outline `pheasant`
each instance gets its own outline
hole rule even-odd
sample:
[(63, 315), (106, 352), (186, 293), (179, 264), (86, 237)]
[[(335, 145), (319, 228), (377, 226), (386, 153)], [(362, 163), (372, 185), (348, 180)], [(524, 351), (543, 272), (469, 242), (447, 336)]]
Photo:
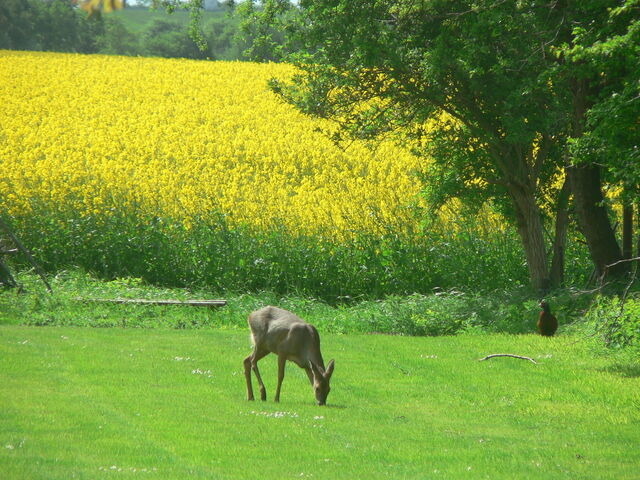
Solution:
[(546, 300), (542, 300), (539, 305), (542, 309), (539, 315), (537, 326), (539, 333), (544, 336), (553, 336), (558, 328), (558, 322), (555, 316), (551, 312), (549, 304)]

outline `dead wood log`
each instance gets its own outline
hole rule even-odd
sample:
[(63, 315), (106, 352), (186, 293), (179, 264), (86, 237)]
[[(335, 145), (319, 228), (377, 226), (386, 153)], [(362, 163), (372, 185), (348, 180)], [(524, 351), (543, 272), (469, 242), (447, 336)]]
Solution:
[(108, 299), (86, 298), (76, 298), (77, 301), (95, 303), (131, 304), (144, 305), (162, 305), (167, 306), (171, 305), (184, 306), (209, 307), (221, 307), (227, 304), (227, 300), (180, 300), (170, 299), (166, 300), (160, 299), (151, 300), (147, 299), (134, 299), (122, 298)]

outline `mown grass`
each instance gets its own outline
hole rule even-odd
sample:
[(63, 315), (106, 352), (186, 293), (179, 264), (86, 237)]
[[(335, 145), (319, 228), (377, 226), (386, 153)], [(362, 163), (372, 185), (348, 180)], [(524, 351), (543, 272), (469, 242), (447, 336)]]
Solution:
[[(245, 332), (214, 329), (184, 330), (97, 329), (66, 327), (42, 328), (3, 325), (0, 329), (0, 402), (3, 406), (0, 427), (0, 474), (5, 479), (190, 478), (268, 479), (297, 478), (511, 478), (637, 479), (640, 409), (639, 377), (620, 374), (607, 357), (597, 356), (574, 338), (500, 335), (423, 338), (376, 335), (323, 335), (324, 356), (337, 359), (328, 408), (316, 407), (302, 370), (288, 366), (280, 405), (271, 401), (275, 380), (275, 359), (269, 356), (261, 363), (270, 398), (268, 402), (246, 402), (241, 359), (251, 350)], [(477, 361), (486, 354), (507, 351), (532, 356), (539, 364), (508, 358)]]
[[(560, 335), (551, 339), (532, 334), (535, 314), (524, 296), (493, 313), (506, 315), (504, 319), (487, 320), (500, 300), (450, 293), (427, 298), (417, 296), (333, 307), (315, 300), (266, 294), (234, 296), (227, 307), (214, 310), (180, 307), (154, 307), (92, 304), (76, 301), (76, 297), (200, 298), (212, 292), (154, 289), (135, 279), (102, 282), (75, 271), (52, 278), (55, 294), (50, 296), (32, 274), (18, 275), (28, 293), (0, 292), (0, 479), (190, 478), (272, 479), (293, 478), (447, 478), (636, 479), (640, 456), (640, 367), (633, 349), (605, 349), (599, 336), (585, 337), (578, 320), (567, 326), (569, 304), (565, 300)], [(277, 368), (273, 355), (260, 362), (270, 401), (246, 402), (242, 360), (250, 351), (246, 313), (265, 303), (276, 303), (302, 314), (320, 328), (325, 359), (337, 359), (328, 408), (316, 407), (304, 372), (289, 365), (280, 404), (272, 402)], [(403, 333), (422, 324), (414, 319), (441, 317), (441, 334), (448, 322), (471, 316), (475, 308), (477, 317), (456, 336), (418, 337), (362, 334), (380, 331)], [(505, 352), (529, 356), (540, 363), (510, 358), (477, 361), (488, 354)], [(530, 334), (489, 333), (506, 327), (510, 318), (515, 330)]]

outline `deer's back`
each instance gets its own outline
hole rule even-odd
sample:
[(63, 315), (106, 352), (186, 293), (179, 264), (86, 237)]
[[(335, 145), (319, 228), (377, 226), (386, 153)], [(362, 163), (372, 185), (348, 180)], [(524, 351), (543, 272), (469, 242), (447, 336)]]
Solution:
[[(319, 336), (315, 328), (293, 313), (275, 306), (268, 306), (255, 311), (249, 315), (248, 321), (251, 331), (254, 344), (259, 345), (274, 353), (284, 352), (297, 357), (300, 352), (319, 351)], [(298, 363), (297, 359), (306, 363), (307, 359), (290, 358)]]

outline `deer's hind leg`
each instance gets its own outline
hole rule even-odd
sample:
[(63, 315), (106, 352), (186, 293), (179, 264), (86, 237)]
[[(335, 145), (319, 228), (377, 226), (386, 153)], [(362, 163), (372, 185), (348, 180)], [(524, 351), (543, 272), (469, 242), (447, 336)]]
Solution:
[(253, 353), (244, 359), (244, 366), (247, 389), (247, 400), (251, 401), (254, 400), (254, 396), (251, 378), (251, 369), (255, 374), (259, 385), (261, 400), (266, 401), (266, 389), (258, 368), (257, 362), (269, 353), (269, 351), (260, 349), (255, 346)]
[(254, 395), (252, 386), (251, 373), (251, 359), (253, 355), (252, 354), (245, 358), (243, 362), (246, 382), (247, 394), (247, 401), (254, 401)]

